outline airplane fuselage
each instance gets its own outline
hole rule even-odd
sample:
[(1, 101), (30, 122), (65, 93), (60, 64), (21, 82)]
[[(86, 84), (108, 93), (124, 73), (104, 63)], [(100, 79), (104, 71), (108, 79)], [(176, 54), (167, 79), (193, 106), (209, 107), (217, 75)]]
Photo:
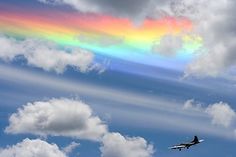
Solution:
[(198, 144), (204, 141), (205, 140), (197, 140), (199, 139), (195, 136), (193, 141), (192, 141), (188, 143), (181, 143), (181, 144), (170, 147), (170, 149), (178, 149), (180, 151), (185, 148), (190, 149), (188, 148), (194, 145)]

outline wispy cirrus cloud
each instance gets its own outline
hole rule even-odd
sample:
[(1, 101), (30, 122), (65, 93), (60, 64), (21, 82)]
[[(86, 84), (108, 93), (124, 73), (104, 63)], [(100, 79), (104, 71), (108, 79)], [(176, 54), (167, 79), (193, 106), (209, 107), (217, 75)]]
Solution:
[[(0, 79), (13, 83), (16, 85), (25, 85), (26, 87), (33, 85), (37, 89), (50, 91), (49, 90), (60, 92), (82, 95), (95, 101), (90, 102), (95, 104), (93, 106), (99, 114), (110, 113), (111, 119), (117, 123), (121, 124), (123, 126), (129, 126), (138, 127), (145, 124), (149, 129), (168, 129), (172, 126), (171, 130), (179, 130), (191, 132), (195, 132), (197, 131), (208, 135), (212, 135), (227, 138), (233, 134), (231, 128), (217, 127), (214, 125), (210, 125), (209, 115), (204, 112), (196, 112), (198, 111), (189, 112), (189, 110), (182, 110), (183, 102), (171, 101), (169, 97), (163, 97), (156, 95), (155, 97), (144, 94), (129, 91), (120, 89), (116, 89), (104, 86), (96, 85), (78, 81), (67, 80), (35, 73), (20, 69), (0, 65), (0, 70), (1, 74)], [(130, 107), (135, 110), (126, 110), (126, 107)], [(138, 121), (134, 125), (133, 121)], [(146, 122), (148, 120), (148, 125)]]

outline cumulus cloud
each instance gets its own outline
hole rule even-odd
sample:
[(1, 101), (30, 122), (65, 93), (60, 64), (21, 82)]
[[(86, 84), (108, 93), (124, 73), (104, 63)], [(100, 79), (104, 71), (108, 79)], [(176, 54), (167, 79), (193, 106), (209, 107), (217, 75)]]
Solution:
[[(144, 138), (140, 137), (125, 137), (118, 133), (112, 133), (108, 132), (107, 127), (97, 116), (94, 116), (90, 107), (80, 101), (62, 98), (60, 99), (52, 99), (48, 101), (40, 101), (29, 103), (18, 109), (18, 111), (10, 116), (9, 121), (9, 126), (5, 130), (6, 133), (16, 134), (23, 133), (28, 133), (36, 135), (45, 136), (51, 135), (52, 136), (62, 136), (82, 139), (86, 139), (101, 142), (101, 146), (100, 149), (103, 157), (151, 157), (154, 152), (153, 144), (148, 144)], [(61, 150), (54, 144), (51, 145), (46, 142), (39, 140), (33, 140), (25, 139), (24, 141), (13, 146), (0, 150), (0, 156), (3, 155), (7, 157), (13, 157), (14, 154), (20, 155), (15, 157), (20, 157), (23, 155), (30, 157), (34, 154), (45, 157), (49, 156), (52, 157), (55, 155), (50, 152), (52, 149), (56, 156), (63, 157), (67, 155), (80, 145), (79, 143), (73, 142)], [(47, 150), (44, 152), (41, 150)], [(39, 154), (44, 153), (46, 154)]]
[(225, 127), (229, 127), (235, 119), (236, 115), (236, 112), (227, 104), (222, 102), (218, 102), (220, 103), (217, 103), (210, 105), (206, 108), (206, 113), (208, 113), (212, 118), (212, 123), (217, 125), (221, 125)]
[(203, 105), (194, 101), (195, 100), (191, 99), (186, 101), (183, 107), (184, 110), (189, 110), (202, 112), (207, 114), (211, 119), (213, 125), (217, 125), (222, 126), (226, 128), (230, 126), (235, 120), (236, 116), (236, 112), (226, 103), (222, 102), (211, 104), (206, 107), (203, 107)]
[(28, 133), (36, 135), (45, 136), (51, 135), (52, 136), (64, 136), (82, 139), (85, 139), (98, 141), (107, 131), (107, 126), (103, 123), (99, 117), (93, 115), (91, 108), (87, 105), (80, 101), (62, 98), (60, 99), (52, 99), (48, 101), (40, 101), (29, 103), (18, 109), (18, 112), (11, 115), (9, 119), (9, 126), (5, 130), (5, 132), (14, 134), (23, 133)]
[(217, 3), (213, 0), (206, 1), (204, 0), (194, 1), (196, 0), (182, 0), (174, 2), (171, 6), (173, 12), (177, 16), (183, 16), (188, 18), (192, 20), (194, 24), (194, 29), (193, 33), (197, 34), (203, 38), (203, 49), (200, 55), (193, 60), (187, 67), (185, 71), (185, 76), (194, 76), (201, 77), (210, 76), (215, 77), (220, 75), (235, 67), (236, 63), (236, 55), (235, 51), (236, 47), (236, 41), (235, 30), (236, 24), (235, 19), (234, 12), (236, 8), (236, 1), (232, 0), (221, 0), (217, 1)]
[(101, 157), (151, 157), (154, 152), (153, 145), (147, 143), (146, 140), (140, 137), (125, 137), (118, 133), (109, 133), (105, 135), (102, 140), (102, 145), (100, 148), (100, 149), (102, 153)]
[(0, 49), (0, 59), (7, 61), (11, 61), (18, 56), (22, 56), (26, 59), (28, 64), (37, 67), (41, 68), (47, 71), (54, 71), (58, 73), (63, 73), (67, 66), (71, 66), (81, 71), (81, 72), (85, 72), (91, 69), (94, 56), (92, 53), (78, 48), (67, 49), (58, 47), (55, 43), (31, 38), (22, 40), (18, 40), (13, 38), (2, 35), (0, 35), (0, 45), (2, 45)]
[(3, 157), (67, 157), (67, 156), (64, 152), (60, 150), (56, 144), (50, 144), (45, 141), (39, 140), (41, 139), (36, 139), (32, 140), (27, 138), (28, 139), (24, 139), (22, 142), (18, 143), (15, 145), (0, 149), (0, 156)]
[(156, 44), (153, 45), (152, 50), (155, 53), (162, 54), (160, 55), (167, 56), (175, 56), (182, 47), (182, 38), (180, 36), (170, 35), (165, 35), (165, 36), (161, 38), (160, 43)]

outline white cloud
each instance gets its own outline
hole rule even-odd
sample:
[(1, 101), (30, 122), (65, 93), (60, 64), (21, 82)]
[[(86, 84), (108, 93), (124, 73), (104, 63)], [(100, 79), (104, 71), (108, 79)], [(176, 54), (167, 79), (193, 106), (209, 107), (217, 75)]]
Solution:
[[(144, 18), (150, 10), (156, 6), (152, 5), (157, 3), (156, 2), (152, 0), (145, 0), (147, 1), (139, 0), (118, 0), (114, 1), (108, 0), (101, 0), (97, 1), (91, 0), (37, 0), (40, 2), (48, 4), (67, 5), (72, 7), (81, 12), (87, 13), (88, 12), (103, 14), (107, 14), (115, 16), (126, 17), (133, 19), (135, 21)], [(160, 5), (166, 1), (163, 0), (158, 0), (158, 4)]]
[(194, 99), (189, 99), (191, 100), (187, 100), (184, 104), (183, 109), (186, 110), (190, 110), (201, 111), (203, 109), (201, 104), (200, 103), (196, 103)]
[(67, 154), (71, 153), (74, 149), (80, 145), (79, 143), (75, 142), (71, 142), (69, 145), (64, 148), (63, 147), (63, 152), (65, 152)]
[[(209, 116), (204, 112), (190, 112), (187, 110), (183, 110), (181, 106), (183, 103), (178, 101), (174, 101), (165, 96), (165, 98), (158, 96), (153, 97), (151, 96), (120, 89), (109, 88), (104, 86), (100, 86), (83, 82), (66, 79), (51, 77), (30, 71), (8, 66), (9, 65), (0, 65), (0, 79), (4, 80), (11, 84), (29, 87), (33, 85), (42, 91), (42, 90), (63, 92), (69, 94), (74, 93), (88, 97), (93, 99), (94, 104), (97, 113), (102, 114), (111, 113), (112, 120), (116, 119), (116, 123), (127, 127), (134, 126), (138, 128), (143, 125), (150, 129), (160, 129), (164, 128), (168, 130), (180, 130), (184, 132), (195, 132), (197, 131), (209, 135), (214, 135), (220, 137), (227, 138), (232, 135), (232, 130), (228, 129), (223, 129), (219, 127), (215, 127), (214, 125), (209, 125)], [(14, 102), (19, 100), (22, 101), (26, 101), (17, 95), (13, 94), (15, 98), (7, 101)], [(146, 110), (135, 110), (138, 107), (144, 108)], [(126, 110), (127, 106), (135, 109), (133, 110)], [(8, 95), (12, 96), (12, 93), (6, 93)], [(220, 93), (224, 94), (224, 91), (219, 91)], [(147, 119), (150, 123), (146, 124)], [(114, 102), (108, 104), (107, 102)], [(31, 98), (31, 95), (27, 96)], [(135, 121), (138, 123), (133, 123)]]
[[(217, 128), (213, 125), (209, 125), (209, 123), (206, 119), (210, 117), (204, 112), (189, 112), (188, 110), (184, 110), (180, 107), (184, 103), (177, 101), (172, 101), (172, 99), (155, 96), (155, 97), (139, 94), (141, 93), (130, 92), (125, 90), (110, 88), (104, 86), (100, 86), (83, 82), (46, 76), (38, 73), (4, 65), (0, 65), (0, 79), (4, 80), (11, 84), (24, 86), (29, 87), (32, 85), (36, 85), (37, 88), (41, 90), (45, 90), (49, 91), (54, 90), (67, 93), (76, 93), (93, 99), (95, 103), (94, 105), (100, 107), (97, 107), (97, 112), (102, 114), (111, 113), (112, 119), (117, 119), (117, 123), (126, 127), (130, 127), (130, 125), (137, 127), (144, 125), (150, 129), (158, 129), (163, 128), (172, 130), (175, 129), (189, 132), (192, 131), (193, 133), (197, 130), (202, 133), (213, 135), (220, 137), (228, 137), (232, 130), (223, 130), (217, 126)], [(145, 110), (125, 110), (126, 107), (136, 108), (137, 107), (145, 108)], [(112, 105), (104, 103), (104, 99), (106, 102), (113, 101)], [(14, 99), (8, 101), (17, 101), (18, 94)], [(147, 119), (150, 123), (146, 124)], [(202, 118), (206, 118), (203, 122)], [(132, 122), (137, 121), (137, 124)], [(7, 93), (10, 94), (12, 97), (12, 93)], [(22, 101), (22, 98), (19, 99)]]
[[(216, 77), (226, 72), (232, 68), (235, 67), (236, 63), (236, 57), (233, 51), (232, 52), (230, 46), (236, 45), (236, 39), (234, 44), (233, 42), (232, 45), (228, 45), (228, 46), (223, 43), (219, 43), (213, 47), (208, 50), (210, 51), (202, 54), (191, 62), (187, 67), (185, 71), (185, 77), (191, 76), (202, 77), (210, 76), (212, 77)], [(232, 47), (232, 49), (235, 49), (236, 47)]]
[(0, 149), (0, 156), (3, 157), (67, 157), (66, 154), (61, 151), (56, 144), (50, 144), (45, 141), (43, 141), (39, 139), (29, 140), (31, 139), (25, 139), (21, 142), (16, 144), (16, 145), (5, 147), (7, 148)]
[(229, 127), (235, 119), (236, 115), (236, 113), (227, 103), (219, 102), (220, 103), (216, 103), (208, 106), (205, 111), (212, 117), (212, 123), (217, 125), (221, 125), (225, 127)]
[(195, 58), (187, 67), (185, 71), (185, 76), (193, 76), (202, 77), (209, 76), (216, 77), (230, 69), (236, 66), (236, 57), (235, 53), (236, 45), (235, 27), (236, 25), (234, 13), (236, 8), (236, 1), (232, 0), (221, 0), (217, 1), (211, 0), (207, 1), (203, 0), (194, 1), (196, 0), (180, 0), (172, 4), (172, 12), (177, 16), (183, 16), (189, 18), (193, 21), (194, 27), (193, 33), (197, 34), (203, 38), (203, 49), (200, 55)]
[(65, 4), (71, 6), (76, 9), (83, 12), (101, 12), (101, 10), (100, 6), (95, 3), (95, 4), (91, 2), (82, 0), (37, 0), (40, 2), (48, 4)]
[(208, 105), (205, 109), (202, 104), (198, 103), (197, 103), (192, 99), (186, 101), (183, 107), (184, 110), (189, 110), (201, 112), (206, 113), (211, 118), (212, 122), (213, 125), (217, 125), (222, 126), (226, 128), (230, 126), (234, 121), (236, 117), (236, 112), (226, 103), (221, 102)]
[(30, 38), (22, 40), (18, 40), (13, 38), (2, 35), (0, 35), (0, 45), (2, 45), (0, 49), (0, 58), (6, 61), (11, 61), (18, 56), (22, 56), (26, 59), (28, 64), (37, 67), (41, 68), (47, 71), (54, 71), (58, 73), (63, 73), (67, 66), (71, 66), (83, 72), (90, 70), (94, 57), (94, 55), (90, 52), (77, 48), (68, 49), (64, 48), (59, 48), (55, 43), (47, 41), (36, 39)]
[(182, 38), (179, 36), (171, 35), (167, 35), (163, 37), (162, 37), (160, 41), (160, 43), (156, 44), (153, 45), (152, 50), (153, 52), (158, 53), (164, 56), (175, 56), (182, 47)]
[(17, 113), (12, 114), (9, 119), (9, 126), (5, 130), (5, 132), (14, 134), (23, 133), (28, 133), (43, 136), (51, 135), (52, 136), (64, 136), (77, 138), (84, 139), (95, 140), (99, 140), (107, 131), (107, 127), (98, 117), (93, 115), (90, 107), (80, 101), (62, 98), (60, 99), (52, 99), (48, 101), (39, 101), (27, 104), (22, 107), (24, 108), (19, 108)]
[[(236, 0), (218, 0), (217, 2), (213, 0), (205, 1), (207, 0), (180, 0), (176, 1), (170, 0), (149, 0), (145, 1), (141, 0), (118, 0), (120, 1), (102, 0), (97, 1), (91, 0), (39, 0), (40, 2), (49, 3), (70, 5), (80, 11), (85, 12), (105, 13), (111, 15), (131, 18), (134, 21), (139, 21), (140, 24), (144, 18), (160, 18), (164, 16), (183, 17), (192, 21), (193, 25), (193, 30), (191, 35), (196, 35), (201, 37), (203, 42), (202, 48), (190, 64), (188, 64), (185, 70), (185, 77), (192, 76), (202, 77), (209, 76), (215, 77), (226, 72), (232, 68), (235, 68), (236, 64), (236, 55), (235, 51), (236, 47), (236, 33), (235, 29), (236, 25), (234, 13), (236, 8)], [(169, 55), (176, 53), (176, 48), (182, 47), (179, 39), (168, 40), (164, 39), (163, 43), (159, 45), (155, 44), (153, 50), (162, 54)], [(168, 41), (172, 41), (169, 44)]]
[(9, 38), (8, 38), (4, 36), (0, 36), (0, 44), (2, 45), (0, 51), (0, 58), (2, 58), (2, 59), (7, 61), (12, 60), (18, 55), (20, 54), (19, 49), (20, 51), (21, 47), (16, 40)]
[(102, 157), (151, 157), (154, 152), (153, 145), (147, 143), (146, 140), (140, 137), (125, 137), (118, 133), (109, 133), (105, 135), (102, 140), (102, 145), (100, 148), (100, 149), (102, 153)]
[[(36, 135), (45, 136), (51, 135), (52, 136), (61, 136), (84, 139), (87, 139), (101, 142), (102, 146), (100, 147), (103, 157), (151, 157), (154, 152), (153, 145), (147, 143), (146, 139), (139, 137), (125, 137), (118, 133), (109, 133), (105, 124), (97, 117), (92, 115), (92, 111), (89, 106), (79, 101), (68, 99), (62, 98), (60, 99), (52, 99), (48, 101), (38, 101), (33, 103), (29, 103), (18, 109), (18, 112), (11, 115), (9, 119), (9, 126), (5, 130), (5, 132), (15, 134), (24, 133), (28, 133)], [(35, 147), (39, 142), (39, 145), (46, 144), (46, 142), (40, 140), (36, 140), (32, 141), (26, 138), (22, 143), (20, 143), (15, 146), (9, 147), (5, 149), (0, 150), (0, 156), (2, 152), (2, 154), (12, 156), (15, 152), (18, 153), (19, 151), (19, 155), (27, 153), (25, 157), (31, 157), (33, 153), (37, 156), (41, 155), (39, 150), (44, 150), (47, 148), (42, 148), (39, 146), (40, 149), (36, 149)], [(63, 148), (59, 151), (65, 156), (71, 153), (74, 149), (81, 144), (72, 141), (69, 145)], [(31, 145), (30, 149), (24, 150), (27, 145)], [(53, 146), (59, 150), (55, 144), (51, 146)], [(42, 157), (47, 157), (47, 155), (43, 154)], [(53, 153), (49, 155), (53, 157)], [(56, 150), (53, 151), (57, 154)]]

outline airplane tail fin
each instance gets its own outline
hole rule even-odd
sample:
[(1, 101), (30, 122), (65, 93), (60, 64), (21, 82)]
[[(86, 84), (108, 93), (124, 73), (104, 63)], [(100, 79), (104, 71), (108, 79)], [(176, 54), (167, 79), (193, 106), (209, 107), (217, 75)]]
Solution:
[(196, 136), (194, 136), (194, 140), (191, 142), (197, 142), (195, 143), (199, 142), (198, 137)]

